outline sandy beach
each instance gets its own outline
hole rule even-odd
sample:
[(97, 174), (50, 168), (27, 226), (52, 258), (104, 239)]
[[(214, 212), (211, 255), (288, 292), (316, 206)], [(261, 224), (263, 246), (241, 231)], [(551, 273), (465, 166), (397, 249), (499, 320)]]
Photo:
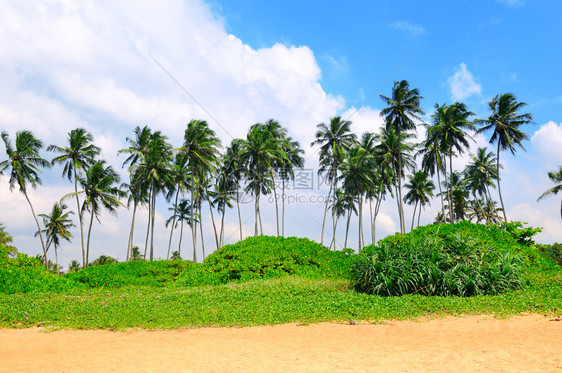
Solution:
[(0, 330), (0, 372), (139, 372), (143, 371), (168, 372), (192, 371), (197, 372), (326, 372), (349, 371), (413, 372), (422, 371), (434, 372), (453, 371), (476, 372), (562, 372), (562, 323), (559, 318), (529, 315), (500, 319), (489, 316), (476, 316), (413, 321), (389, 321), (382, 324), (361, 323), (354, 325), (343, 323), (327, 323), (304, 325), (292, 324), (243, 328), (207, 328), (166, 331), (84, 331), (72, 330), (50, 331), (38, 328)]

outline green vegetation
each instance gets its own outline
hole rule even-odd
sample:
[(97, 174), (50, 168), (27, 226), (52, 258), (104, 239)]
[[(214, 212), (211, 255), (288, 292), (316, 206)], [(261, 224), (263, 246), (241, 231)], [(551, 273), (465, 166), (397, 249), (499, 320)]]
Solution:
[[(506, 316), (525, 312), (549, 314), (562, 312), (562, 269), (553, 262), (549, 250), (537, 250), (531, 240), (534, 230), (522, 227), (518, 222), (500, 226), (485, 226), (463, 222), (456, 224), (441, 224), (418, 228), (413, 233), (388, 237), (377, 245), (368, 247), (359, 256), (348, 252), (334, 252), (308, 239), (259, 236), (225, 246), (199, 264), (181, 260), (163, 261), (137, 261), (96, 265), (60, 276), (47, 271), (38, 259), (20, 253), (16, 258), (8, 258), (6, 247), (0, 250), (0, 327), (25, 327), (39, 325), (51, 328), (73, 328), (78, 329), (173, 328), (211, 326), (246, 326), (293, 322), (306, 323), (329, 321), (367, 320), (373, 322), (390, 319), (405, 319), (429, 315), (434, 316), (473, 314), (491, 314)], [(508, 286), (495, 285), (494, 291), (463, 292), (471, 297), (449, 296), (428, 296), (426, 290), (400, 296), (379, 296), (356, 291), (350, 283), (350, 272), (356, 275), (362, 261), (378, 252), (376, 247), (384, 247), (397, 260), (411, 254), (410, 261), (422, 260), (420, 252), (436, 254), (439, 247), (450, 260), (454, 251), (469, 263), (475, 260), (476, 252), (487, 258), (501, 259), (508, 254), (517, 260), (517, 269), (510, 279), (517, 278)], [(430, 237), (433, 248), (413, 250), (412, 244), (423, 241), (424, 237)]]

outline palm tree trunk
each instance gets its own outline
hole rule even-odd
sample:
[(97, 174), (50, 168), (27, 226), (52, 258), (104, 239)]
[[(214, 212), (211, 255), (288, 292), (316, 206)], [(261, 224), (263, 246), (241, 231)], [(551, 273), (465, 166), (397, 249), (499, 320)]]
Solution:
[[(221, 249), (220, 248), (218, 236), (215, 222), (214, 217), (213, 209), (212, 208), (210, 199), (208, 199), (208, 201), (210, 212), (212, 222), (215, 238), (217, 250)], [(206, 191), (207, 195), (208, 195), (207, 189)]]
[[(170, 254), (171, 245), (172, 239), (175, 223), (176, 214), (174, 213), (173, 217), (172, 224), (170, 232), (169, 242), (167, 254), (167, 260), (169, 260)], [(178, 183), (178, 187), (176, 195), (175, 202), (174, 206), (177, 206), (180, 189), (180, 183)]]
[(417, 227), (419, 227), (420, 223), (421, 214), (422, 208), (424, 206), (420, 205), (420, 207), (418, 211), (418, 216)]
[(404, 211), (403, 206), (401, 185), (402, 173), (402, 168), (401, 145), (401, 129), (399, 125), (398, 130), (398, 176), (398, 185), (399, 207), (399, 212), (401, 229), (401, 233), (405, 233)]
[(259, 206), (259, 197), (260, 193), (259, 190), (255, 190), (255, 234), (253, 235), (258, 236), (258, 224)]
[(414, 208), (412, 219), (411, 226), (411, 232), (413, 229), (415, 219), (416, 213), (418, 202), (416, 201)]
[(193, 253), (193, 263), (197, 263), (196, 249), (197, 245), (196, 246), (197, 240), (197, 225), (194, 217), (195, 203), (194, 199), (195, 191), (194, 193), (195, 183), (194, 176), (192, 170), (191, 185), (191, 229), (192, 233)]
[(360, 196), (358, 212), (358, 252), (361, 252), (362, 246), (362, 193)]
[(374, 242), (374, 226), (373, 211), (373, 207), (372, 198), (370, 198), (369, 201), (369, 214), (371, 225), (371, 243), (373, 246)]
[(282, 178), (282, 237), (284, 237), (285, 218), (285, 185), (284, 178)]
[(44, 255), (44, 263), (47, 269), (48, 269), (48, 263), (47, 252), (43, 238), (40, 224), (37, 218), (36, 214), (28, 196), (25, 187), (22, 191), (30, 207), (37, 226), (40, 239), (41, 242)]
[(94, 209), (92, 208), (91, 216), (89, 226), (87, 238), (86, 258), (86, 266), (88, 266), (89, 259), (90, 245), (91, 231), (93, 223), (94, 213)]
[(75, 193), (77, 209), (77, 213), (79, 220), (81, 239), (81, 244), (83, 260), (83, 268), (85, 268), (85, 254), (84, 239), (83, 226), (82, 215), (80, 211), (79, 200), (77, 186), (77, 184), (76, 165), (74, 165), (74, 179)]
[(242, 223), (241, 216), (239, 198), (239, 192), (238, 190), (236, 194), (237, 208), (239, 223), (240, 241), (244, 240), (243, 239)]
[(345, 240), (344, 244), (344, 248), (347, 248), (347, 244), (349, 228), (350, 224), (351, 212), (352, 211), (350, 207), (348, 214), (346, 228)]
[(148, 215), (147, 230), (145, 242), (145, 247), (144, 251), (143, 260), (146, 260), (147, 254), (149, 237), (150, 227), (151, 208), (151, 205), (150, 200), (149, 198), (148, 205)]
[(442, 214), (444, 217), (445, 213), (444, 201), (443, 197), (441, 184), (440, 177), (441, 167), (440, 162), (440, 158), (438, 155), (437, 162), (437, 176), (439, 189), (440, 193), (439, 193), (441, 201), (442, 209)]
[(181, 220), (180, 235), (178, 247), (178, 254), (181, 258), (181, 246), (183, 234), (184, 225), (184, 221), (183, 219)]
[(332, 233), (333, 233), (331, 245), (330, 246), (333, 244), (333, 249), (335, 252), (336, 248), (336, 233), (337, 223), (337, 219), (335, 215), (335, 210), (333, 206), (332, 209)]
[(129, 241), (127, 251), (126, 260), (128, 261), (130, 257), (132, 248), (133, 246), (133, 237), (135, 218), (137, 206), (137, 202), (135, 200), (134, 205), (134, 207), (132, 217), (132, 221), (130, 230)]
[(221, 219), (221, 223), (220, 238), (220, 245), (221, 247), (224, 246), (224, 225), (226, 206), (226, 200), (225, 203), (223, 207)]
[(273, 182), (273, 189), (275, 204), (276, 217), (276, 221), (277, 237), (278, 237), (280, 233), (279, 224), (279, 220), (278, 201), (278, 197), (276, 191), (276, 182), (274, 176), (272, 172)]
[(375, 244), (376, 240), (376, 219), (378, 215), (378, 211), (379, 212), (382, 199), (382, 190), (383, 182), (381, 181), (380, 187), (378, 193), (377, 199), (375, 205), (375, 209), (372, 223), (372, 227), (373, 233), (372, 232), (373, 238), (373, 244)]
[(206, 260), (205, 259), (205, 248), (203, 231), (202, 222), (202, 204), (200, 199), (198, 199), (199, 213), (200, 217), (199, 229), (200, 227), (200, 234), (202, 249), (202, 261)]
[(498, 189), (500, 200), (501, 205), (504, 218), (504, 221), (507, 222), (506, 211), (505, 213), (505, 208), (501, 192), (500, 179), (500, 141), (498, 141), (497, 150), (497, 168), (498, 176), (497, 180), (498, 184)]
[(155, 215), (155, 211), (156, 193), (155, 189), (153, 186), (152, 200), (152, 204), (151, 223), (151, 234), (150, 255), (150, 261), (153, 261), (154, 253), (154, 235)]
[(58, 256), (57, 248), (55, 245), (54, 249), (55, 251), (56, 265), (57, 275), (61, 276), (60, 275), (60, 271), (59, 267)]
[(333, 187), (333, 183), (334, 182), (330, 181), (330, 186), (328, 195), (326, 200), (324, 214), (322, 226), (321, 239), (321, 245), (323, 245), (324, 234), (328, 208), (331, 195)]
[(452, 190), (452, 173), (453, 175), (452, 166), (452, 150), (449, 155), (449, 168), (450, 170), (449, 175), (449, 187), (450, 211), (450, 215), (451, 223), (455, 222), (454, 221), (453, 209)]

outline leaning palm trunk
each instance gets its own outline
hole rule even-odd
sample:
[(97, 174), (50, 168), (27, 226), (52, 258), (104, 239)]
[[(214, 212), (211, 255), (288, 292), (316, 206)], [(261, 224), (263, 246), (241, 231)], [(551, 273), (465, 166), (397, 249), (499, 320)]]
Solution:
[(359, 214), (358, 221), (359, 225), (358, 236), (358, 251), (361, 252), (361, 250), (364, 244), (363, 237), (362, 220), (363, 208), (362, 210), (363, 200), (363, 196), (361, 192), (360, 194), (359, 206), (358, 213)]
[(41, 227), (36, 215), (33, 207), (27, 194), (26, 189), (23, 189), (23, 193), (30, 207), (37, 226), (40, 239), (41, 242), (44, 255), (44, 263), (47, 269), (48, 269), (48, 265), (47, 252), (44, 241), (42, 236)]
[(150, 201), (149, 199), (148, 208), (148, 214), (147, 231), (145, 241), (145, 245), (143, 259), (146, 260), (147, 254), (149, 237), (150, 227), (150, 222), (151, 212)]
[(505, 213), (505, 208), (501, 192), (500, 179), (499, 175), (500, 165), (500, 142), (498, 139), (497, 152), (497, 163), (498, 179), (497, 177), (498, 190), (501, 206), (504, 218), (504, 221), (507, 222), (506, 211)]
[(194, 218), (194, 209), (195, 211), (194, 203), (195, 191), (194, 193), (195, 183), (193, 174), (192, 172), (191, 193), (191, 229), (192, 233), (193, 253), (193, 263), (197, 263), (196, 249), (197, 247), (197, 226), (196, 222)]
[(321, 241), (321, 245), (323, 245), (324, 234), (328, 208), (332, 192), (334, 188), (335, 178), (332, 178), (332, 180), (330, 180), (330, 186), (327, 198), (326, 200), (324, 214), (322, 226)]
[[(173, 233), (175, 225), (176, 218), (176, 214), (174, 213), (172, 220), (172, 224), (170, 232), (169, 242), (167, 254), (167, 260), (169, 260), (170, 254), (171, 245)], [(178, 189), (176, 193), (175, 203), (174, 206), (177, 206), (180, 189), (180, 185), (178, 182)]]
[(60, 271), (59, 267), (58, 256), (57, 248), (55, 245), (54, 251), (55, 249), (55, 253), (56, 265), (57, 275), (60, 275)]
[(418, 227), (420, 226), (420, 222), (422, 207), (423, 207), (421, 204), (418, 212), (417, 228)]
[(417, 200), (414, 206), (414, 209), (412, 217), (411, 227), (411, 231), (412, 231), (414, 227), (414, 223), (416, 215), (417, 205), (418, 207), (418, 203)]
[(437, 173), (438, 185), (440, 193), (439, 192), (442, 208), (442, 213), (443, 217), (445, 215), (445, 211), (444, 202), (441, 184), (440, 177), (440, 171), (441, 167), (440, 162), (440, 158), (438, 155), (437, 162)]
[(127, 262), (130, 258), (131, 253), (133, 245), (133, 237), (135, 218), (137, 206), (137, 202), (135, 200), (133, 210), (131, 227), (130, 230), (128, 246), (127, 251), (126, 260)]
[(94, 210), (92, 207), (91, 215), (88, 232), (87, 239), (86, 258), (86, 266), (90, 265), (89, 264), (89, 259), (90, 245), (91, 231), (93, 223), (94, 214)]
[(369, 201), (369, 214), (371, 225), (371, 245), (374, 245), (374, 226), (373, 211), (373, 207), (372, 198), (370, 198)]
[(79, 199), (78, 195), (77, 182), (76, 167), (74, 167), (74, 179), (75, 193), (77, 209), (77, 213), (79, 220), (81, 239), (81, 245), (83, 260), (83, 267), (84, 269), (86, 265), (85, 263), (86, 261), (85, 256), (84, 237), (83, 226), (82, 215), (80, 209)]
[(243, 238), (242, 224), (240, 208), (239, 197), (239, 191), (237, 191), (236, 196), (237, 208), (239, 224), (240, 240), (241, 242)]
[(220, 239), (220, 245), (221, 247), (224, 246), (224, 223), (225, 215), (226, 205), (224, 205), (222, 211), (221, 222)]
[(178, 247), (178, 256), (182, 257), (181, 256), (181, 248), (183, 233), (184, 225), (184, 221), (183, 219), (181, 220), (180, 235)]
[(372, 219), (372, 236), (373, 244), (375, 244), (376, 240), (376, 219), (379, 211), (382, 198), (382, 189), (383, 183), (381, 179), (381, 183), (378, 191), (378, 195), (376, 200), (375, 207), (374, 215)]
[(347, 243), (349, 230), (351, 214), (352, 211), (350, 207), (348, 214), (346, 226), (346, 231), (345, 235), (344, 248), (347, 248)]
[(272, 171), (273, 183), (273, 189), (275, 205), (276, 217), (276, 221), (277, 237), (280, 235), (279, 222), (278, 200), (278, 198), (276, 190), (276, 183), (275, 176)]
[(153, 189), (152, 198), (152, 202), (151, 223), (151, 233), (150, 254), (150, 261), (153, 261), (154, 253), (154, 235), (155, 215), (155, 214), (156, 192), (154, 188)]
[(217, 231), (215, 222), (214, 215), (210, 200), (208, 200), (209, 207), (210, 211), (211, 219), (213, 227), (216, 244), (217, 250), (221, 249), (220, 248), (220, 246)]
[(285, 180), (286, 179), (282, 178), (282, 193), (281, 197), (282, 201), (282, 234), (281, 232), (282, 237), (284, 237), (285, 219)]
[(255, 190), (255, 234), (253, 235), (258, 236), (258, 225), (259, 207), (259, 197), (260, 193), (259, 190)]
[(200, 230), (202, 251), (202, 261), (204, 261), (206, 256), (205, 255), (205, 247), (203, 231), (202, 222), (202, 207), (201, 200), (198, 200), (198, 204), (199, 208), (198, 207), (200, 218), (199, 226)]

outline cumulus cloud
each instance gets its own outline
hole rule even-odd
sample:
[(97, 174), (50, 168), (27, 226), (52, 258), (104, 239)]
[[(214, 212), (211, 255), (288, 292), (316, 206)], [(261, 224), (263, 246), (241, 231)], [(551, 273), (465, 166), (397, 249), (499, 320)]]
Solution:
[(559, 165), (562, 158), (562, 123), (558, 124), (552, 121), (550, 121), (540, 127), (531, 138), (531, 143), (535, 152), (540, 156), (542, 166), (549, 168), (555, 167)]
[(474, 78), (472, 74), (467, 68), (466, 63), (461, 63), (455, 71), (453, 75), (448, 78), (448, 82), (452, 100), (462, 100), (467, 98), (473, 95), (480, 95), (482, 92), (482, 88), (481, 84), (475, 82)]
[(409, 35), (413, 37), (421, 35), (427, 32), (427, 30), (423, 27), (422, 26), (417, 24), (404, 21), (397, 21), (391, 24), (391, 28), (405, 32)]

